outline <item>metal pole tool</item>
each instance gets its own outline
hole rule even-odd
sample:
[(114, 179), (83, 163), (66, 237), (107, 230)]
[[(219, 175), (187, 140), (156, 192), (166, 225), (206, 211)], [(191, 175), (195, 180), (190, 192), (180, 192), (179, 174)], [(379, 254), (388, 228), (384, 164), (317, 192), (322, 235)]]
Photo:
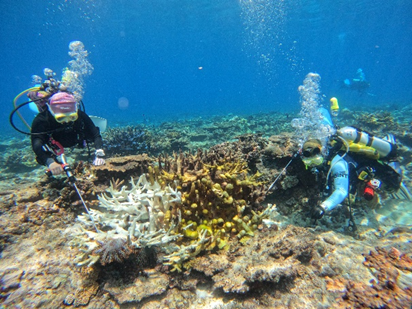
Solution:
[[(93, 225), (97, 232), (99, 232), (93, 218), (90, 213), (88, 207), (87, 207), (83, 198), (76, 184), (76, 179), (73, 174), (71, 168), (67, 162), (66, 158), (64, 154), (60, 154), (60, 159), (62, 167), (66, 174), (68, 178), (70, 183), (72, 184), (76, 191), (91, 221)], [(49, 176), (53, 176), (50, 170), (47, 170), (46, 174)]]

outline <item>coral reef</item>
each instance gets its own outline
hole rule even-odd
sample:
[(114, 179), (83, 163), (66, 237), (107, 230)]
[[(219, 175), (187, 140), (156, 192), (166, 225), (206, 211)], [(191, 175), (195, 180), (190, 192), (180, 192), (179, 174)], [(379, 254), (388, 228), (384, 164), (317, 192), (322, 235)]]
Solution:
[(103, 133), (103, 137), (105, 141), (107, 151), (107, 155), (111, 156), (115, 155), (120, 155), (124, 156), (129, 155), (133, 155), (146, 152), (147, 154), (150, 150), (150, 143), (151, 139), (150, 134), (141, 124), (136, 126), (132, 126), (109, 128)]
[[(345, 232), (347, 214), (343, 207), (334, 215), (320, 220), (315, 227), (306, 212), (314, 202), (313, 198), (319, 191), (314, 176), (297, 160), (293, 160), (285, 173), (284, 168), (299, 148), (291, 130), (289, 114), (268, 114), (263, 115), (216, 117), (212, 119), (191, 119), (154, 126), (142, 125), (134, 130), (128, 129), (131, 136), (145, 130), (141, 137), (151, 147), (130, 149), (130, 156), (119, 157), (123, 147), (113, 148), (105, 166), (93, 167), (88, 163), (79, 161), (79, 151), (68, 151), (80, 191), (98, 227), (97, 232), (86, 215), (76, 192), (65, 177), (46, 178), (43, 167), (24, 169), (20, 174), (2, 173), (0, 187), (0, 246), (2, 257), (0, 268), (0, 306), (21, 308), (36, 307), (54, 308), (69, 307), (99, 308), (330, 308), (385, 307), (404, 308), (411, 300), (411, 231), (407, 221), (410, 204), (382, 198), (379, 208), (356, 207), (353, 212), (359, 230), (356, 235)], [(411, 169), (409, 122), (405, 118), (393, 132), (399, 140), (399, 152), (407, 186)], [(21, 147), (21, 142), (0, 143), (0, 151), (4, 157)], [(361, 112), (354, 111), (349, 119), (344, 112), (339, 122), (351, 125)], [(397, 117), (411, 112), (403, 108), (381, 117)], [(372, 133), (382, 137), (385, 130), (383, 124), (371, 129)], [(269, 194), (267, 188), (281, 172), (279, 179)], [(4, 161), (0, 160), (0, 168), (5, 172)], [(93, 266), (76, 268), (76, 264)], [(141, 151), (149, 154), (136, 154)]]
[[(248, 250), (247, 246), (237, 245), (233, 245), (227, 253), (218, 256), (212, 255), (196, 259), (193, 264), (194, 269), (203, 272), (213, 278), (215, 288), (222, 288), (224, 292), (241, 293), (245, 293), (260, 287), (262, 282), (271, 283), (278, 286), (278, 289), (284, 289), (288, 290), (292, 289), (295, 279), (305, 277), (308, 273), (304, 266), (308, 264), (316, 254), (315, 242), (316, 240), (316, 235), (312, 234), (304, 229), (290, 226), (278, 236), (272, 237), (267, 233), (261, 233), (258, 240), (249, 239), (248, 244), (252, 245), (253, 250)], [(299, 234), (299, 237), (293, 237)]]
[(358, 126), (364, 130), (371, 131), (379, 129), (383, 133), (390, 133), (398, 131), (401, 127), (395, 119), (393, 115), (389, 111), (385, 111), (379, 110), (381, 111), (373, 112), (374, 113), (365, 112), (358, 114), (354, 114), (354, 119)]
[[(88, 229), (86, 233), (91, 240), (82, 239), (80, 232), (73, 244), (84, 249), (85, 253), (79, 256), (77, 260), (79, 265), (94, 265), (99, 259), (103, 265), (114, 260), (121, 261), (134, 250), (161, 245), (161, 251), (165, 253), (164, 264), (172, 266), (172, 270), (181, 271), (184, 262), (196, 256), (204, 249), (224, 248), (232, 235), (240, 239), (245, 236), (254, 236), (254, 232), (264, 216), (273, 208), (269, 207), (263, 212), (254, 212), (251, 206), (258, 204), (260, 196), (254, 188), (261, 185), (256, 179), (258, 175), (248, 176), (246, 162), (226, 162), (224, 157), (219, 160), (220, 164), (208, 165), (202, 162), (203, 153), (199, 151), (196, 156), (190, 158), (182, 153), (173, 159), (165, 158), (155, 168), (149, 167), (149, 173), (141, 175), (136, 182), (130, 181), (131, 188), (121, 187), (119, 182), (112, 182), (107, 194), (100, 196), (100, 208), (106, 208), (106, 213), (96, 209), (90, 209), (90, 215), (99, 228), (97, 233), (89, 231), (93, 227), (87, 215), (80, 216), (79, 221)], [(188, 170), (188, 166), (198, 166), (194, 171)], [(184, 266), (190, 269), (190, 262)]]
[(103, 290), (113, 296), (117, 303), (122, 304), (138, 302), (145, 298), (162, 294), (167, 290), (169, 283), (169, 277), (164, 274), (158, 274), (149, 280), (147, 278), (141, 277), (136, 278), (133, 282), (124, 286), (119, 285), (114, 279), (104, 285)]
[(14, 178), (17, 173), (27, 173), (32, 171), (36, 169), (38, 165), (35, 159), (35, 156), (31, 149), (30, 139), (24, 138), (23, 139), (6, 141), (0, 143), (0, 169), (2, 172), (0, 176), (0, 181)]
[(91, 169), (91, 173), (94, 177), (94, 183), (98, 186), (103, 185), (107, 187), (111, 179), (121, 179), (126, 180), (132, 177), (138, 177), (143, 174), (148, 172), (148, 168), (152, 163), (154, 159), (150, 157), (146, 154), (141, 154), (139, 155), (133, 155), (121, 157), (116, 157), (108, 158), (105, 165), (99, 166), (93, 166)]
[(371, 251), (367, 256), (365, 253), (365, 260), (364, 265), (372, 270), (376, 279), (371, 280), (371, 285), (352, 281), (353, 280), (336, 280), (338, 281), (329, 280), (328, 285), (328, 289), (338, 291), (344, 294), (338, 302), (338, 308), (409, 308), (412, 303), (412, 290), (410, 285), (412, 276), (412, 258), (392, 247), (388, 250), (381, 248), (376, 248), (376, 251)]
[[(180, 221), (181, 217), (171, 217), (170, 210), (181, 201), (181, 194), (169, 186), (163, 189), (156, 181), (148, 181), (144, 173), (136, 182), (130, 181), (131, 189), (127, 190), (124, 185), (119, 191), (113, 182), (107, 193), (99, 197), (101, 209), (106, 209), (105, 213), (96, 209), (90, 209), (89, 214), (80, 215), (78, 219), (87, 230), (83, 231), (82, 227), (73, 242), (73, 246), (78, 246), (85, 252), (76, 258), (77, 265), (92, 265), (100, 259), (104, 265), (115, 260), (121, 261), (130, 254), (132, 250), (161, 245), (162, 250), (167, 253), (174, 251), (168, 244), (182, 236), (176, 232), (176, 226)], [(99, 229), (95, 232), (89, 231), (94, 228), (91, 217)], [(82, 235), (87, 234), (87, 239)], [(121, 244), (126, 245), (125, 249)], [(178, 220), (177, 224), (173, 220)]]
[(130, 125), (126, 126), (109, 128), (103, 135), (107, 150), (107, 154), (111, 156), (122, 155), (134, 155), (144, 153), (156, 156), (163, 153), (169, 153), (183, 151), (190, 151), (194, 152), (198, 149), (207, 149), (217, 144), (228, 141), (232, 141), (234, 137), (249, 134), (262, 134), (267, 137), (272, 135), (291, 130), (289, 114), (272, 113), (270, 114), (251, 115), (246, 117), (242, 117), (233, 115), (223, 116), (216, 116), (210, 119), (197, 118), (191, 119), (184, 119), (174, 122), (166, 122), (156, 126), (149, 124)]

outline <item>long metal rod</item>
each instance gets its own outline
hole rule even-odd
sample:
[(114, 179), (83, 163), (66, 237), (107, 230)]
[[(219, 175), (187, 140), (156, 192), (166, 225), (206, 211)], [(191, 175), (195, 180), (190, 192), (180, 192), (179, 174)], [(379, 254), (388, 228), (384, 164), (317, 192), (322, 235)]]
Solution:
[(296, 152), (288, 163), (281, 172), (276, 178), (272, 184), (271, 184), (269, 188), (266, 192), (266, 194), (271, 190), (276, 183), (280, 177), (286, 170), (288, 167), (300, 152), (300, 150)]
[(85, 203), (85, 202), (82, 197), (82, 196), (75, 183), (73, 183), (73, 185), (78, 195), (81, 200), (84, 207), (89, 216), (94, 227), (99, 234), (99, 230), (98, 230), (96, 225), (95, 224), (94, 220), (90, 213), (88, 208)]

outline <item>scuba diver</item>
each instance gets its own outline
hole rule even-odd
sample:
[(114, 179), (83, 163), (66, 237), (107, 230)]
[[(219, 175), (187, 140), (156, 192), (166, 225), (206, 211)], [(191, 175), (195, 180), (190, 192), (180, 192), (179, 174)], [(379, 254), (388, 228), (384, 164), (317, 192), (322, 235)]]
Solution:
[[(63, 169), (62, 164), (58, 161), (56, 156), (63, 150), (63, 147), (70, 147), (78, 145), (83, 148), (86, 141), (93, 141), (96, 149), (93, 164), (97, 166), (105, 164), (103, 157), (105, 154), (102, 148), (103, 144), (99, 129), (94, 124), (90, 117), (84, 112), (78, 109), (78, 104), (72, 94), (62, 91), (56, 93), (51, 96), (47, 103), (44, 104), (44, 99), (41, 93), (37, 93), (29, 92), (28, 96), (32, 99), (39, 99), (42, 111), (34, 118), (31, 128), (31, 135), (32, 149), (36, 155), (36, 159), (39, 164), (47, 166), (53, 175), (57, 175), (63, 173)], [(43, 103), (47, 108), (42, 107)]]
[[(397, 146), (392, 134), (385, 139), (378, 138), (370, 134), (353, 127), (345, 127), (337, 130), (335, 135), (330, 137), (325, 152), (319, 139), (309, 139), (303, 145), (301, 155), (303, 163), (315, 174), (323, 173), (326, 177), (324, 195), (328, 197), (322, 201), (312, 209), (312, 218), (316, 220), (321, 218), (342, 203), (350, 194), (355, 196), (359, 193), (366, 201), (378, 201), (377, 192), (384, 192), (393, 193), (401, 189), (407, 198), (411, 200), (411, 196), (402, 182), (402, 171), (396, 159), (397, 155)], [(351, 199), (348, 198), (350, 210), (350, 221), (354, 226), (351, 210)]]
[[(105, 164), (104, 156), (103, 143), (99, 128), (91, 117), (98, 118), (105, 121), (105, 119), (93, 116), (88, 116), (84, 111), (84, 106), (82, 102), (83, 110), (79, 109), (80, 105), (76, 100), (73, 94), (68, 91), (64, 83), (56, 80), (53, 77), (54, 73), (49, 69), (45, 69), (46, 80), (42, 83), (26, 90), (19, 94), (14, 100), (14, 104), (15, 108), (10, 115), (10, 124), (18, 131), (24, 134), (31, 136), (32, 149), (36, 155), (36, 159), (39, 164), (47, 166), (49, 175), (57, 175), (67, 171), (68, 167), (64, 154), (64, 147), (72, 147), (77, 145), (81, 147), (89, 146), (88, 142), (94, 142), (95, 150), (95, 158), (92, 163), (96, 166)], [(25, 121), (19, 111), (20, 108), (28, 104), (33, 105), (33, 102), (37, 108), (38, 113), (35, 117), (31, 126)], [(30, 133), (21, 130), (16, 127), (13, 122), (13, 116), (16, 112), (29, 130), (30, 128)], [(16, 102), (25, 92), (30, 100), (17, 106)]]
[[(17, 95), (13, 101), (15, 107), (9, 117), (10, 123), (14, 129), (21, 133), (31, 136), (32, 149), (36, 155), (37, 162), (48, 167), (46, 174), (49, 176), (57, 175), (65, 173), (70, 183), (74, 188), (96, 231), (99, 231), (76, 183), (76, 179), (66, 159), (63, 147), (72, 147), (77, 145), (84, 148), (87, 144), (90, 156), (90, 151), (88, 142), (93, 141), (96, 149), (93, 164), (97, 166), (105, 164), (102, 138), (100, 134), (100, 127), (105, 130), (107, 123), (106, 119), (87, 115), (84, 110), (84, 105), (80, 98), (77, 101), (73, 93), (69, 92), (64, 80), (58, 81), (53, 78), (54, 74), (51, 70), (46, 68), (44, 72), (47, 78), (45, 81), (39, 84), (39, 80), (36, 77), (36, 86), (28, 89)], [(32, 110), (38, 112), (33, 121), (31, 126), (27, 123), (19, 111), (19, 109), (28, 104)], [(13, 117), (16, 112), (22, 121), (31, 132), (26, 132), (21, 130), (16, 127), (13, 121)], [(30, 100), (19, 105), (15, 102), (26, 93)], [(80, 102), (83, 110), (80, 110)]]
[(368, 88), (370, 87), (370, 83), (366, 81), (364, 71), (360, 68), (359, 68), (356, 73), (356, 74), (355, 78), (350, 79), (346, 79), (343, 81), (343, 85), (345, 88), (358, 91), (361, 94), (365, 93)]

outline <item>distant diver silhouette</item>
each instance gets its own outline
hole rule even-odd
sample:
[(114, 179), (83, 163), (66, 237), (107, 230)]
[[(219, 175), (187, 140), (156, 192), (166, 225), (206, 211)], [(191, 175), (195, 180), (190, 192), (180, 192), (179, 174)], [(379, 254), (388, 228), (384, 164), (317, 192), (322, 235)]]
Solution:
[(368, 95), (372, 95), (373, 97), (373, 94), (368, 93), (367, 90), (370, 86), (370, 83), (365, 79), (365, 75), (362, 69), (360, 68), (359, 68), (356, 73), (356, 74), (355, 78), (349, 79), (345, 79), (343, 82), (343, 87), (348, 89), (357, 91), (360, 95), (367, 93)]

